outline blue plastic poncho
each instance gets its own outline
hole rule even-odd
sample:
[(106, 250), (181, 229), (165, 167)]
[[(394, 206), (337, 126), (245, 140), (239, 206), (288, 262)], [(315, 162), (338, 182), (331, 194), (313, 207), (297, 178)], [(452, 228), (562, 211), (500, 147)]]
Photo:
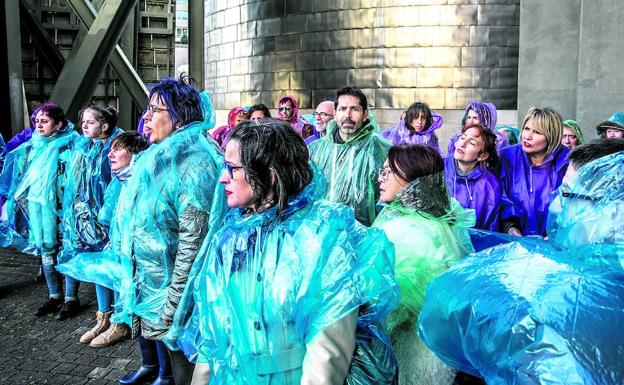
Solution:
[(475, 228), (493, 231), (501, 231), (500, 226), (500, 217), (502, 205), (501, 196), (502, 192), (500, 184), (497, 177), (484, 166), (477, 166), (465, 176), (457, 172), (457, 165), (452, 153), (445, 158), (445, 179), (451, 196), (455, 198), (464, 208), (470, 208), (475, 210), (476, 219)]
[(338, 128), (334, 119), (328, 123), (327, 135), (309, 144), (310, 157), (320, 168), (324, 172), (327, 188), (325, 198), (331, 201), (343, 203), (352, 208), (358, 221), (368, 226), (372, 224), (376, 215), (375, 206), (380, 194), (379, 189), (378, 176), (389, 151), (391, 144), (379, 135), (379, 127), (373, 115), (369, 114), (369, 121), (365, 122), (365, 126), (346, 142), (342, 143), (336, 142), (334, 133)]
[[(343, 205), (322, 200), (324, 189), (323, 177), (317, 172), (312, 182), (300, 193), (290, 199), (286, 208), (276, 215), (276, 206), (260, 213), (246, 215), (242, 209), (231, 209), (222, 228), (202, 250), (208, 254), (195, 291), (196, 311), (187, 329), (192, 338), (193, 327), (200, 332), (200, 338), (194, 341), (200, 350), (199, 362), (209, 362), (212, 372), (211, 384), (301, 384), (302, 366), (308, 345), (326, 328), (357, 310), (358, 342), (346, 383), (351, 384), (377, 383), (385, 385), (383, 372), (393, 378), (396, 365), (378, 322), (397, 305), (398, 292), (392, 267), (393, 248), (381, 230), (365, 228), (355, 220), (352, 210)], [(370, 351), (362, 346), (373, 347)]]
[(66, 182), (66, 168), (70, 161), (70, 149), (78, 135), (73, 130), (73, 124), (69, 123), (66, 127), (49, 137), (42, 137), (37, 132), (33, 134), (32, 139), (10, 152), (3, 173), (6, 177), (1, 186), (2, 194), (7, 193), (6, 212), (6, 220), (0, 224), (0, 244), (4, 247), (11, 245), (23, 251), (35, 254), (53, 255), (57, 250), (57, 228), (59, 204), (63, 198), (64, 186)]
[(562, 186), (551, 206), (548, 226), (550, 242), (527, 238), (488, 249), (460, 262), (431, 283), (419, 323), (419, 331), (426, 344), (449, 365), (485, 379), (488, 384), (580, 385), (585, 384), (615, 385), (624, 383), (624, 368), (622, 364), (624, 333), (624, 236), (624, 152), (593, 161), (580, 169), (578, 179), (570, 186)]
[(67, 171), (67, 182), (65, 186), (62, 221), (63, 249), (59, 256), (60, 263), (72, 258), (76, 252), (85, 251), (101, 251), (108, 242), (108, 227), (98, 222), (98, 212), (103, 205), (105, 192), (111, 180), (111, 170), (108, 155), (111, 144), (115, 137), (122, 133), (121, 129), (115, 128), (109, 137), (104, 140), (93, 141), (91, 138), (81, 137), (76, 141), (71, 154), (72, 158)]
[[(196, 253), (207, 231), (212, 231), (220, 225), (225, 209), (222, 186), (217, 183), (223, 163), (222, 153), (214, 140), (205, 138), (209, 126), (200, 122), (194, 122), (175, 131), (161, 142), (152, 145), (136, 157), (131, 177), (122, 191), (115, 215), (121, 223), (122, 232), (119, 256), (124, 275), (133, 277), (126, 287), (119, 288), (123, 312), (141, 317), (141, 332), (147, 339), (164, 339), (166, 334), (175, 335), (184, 315), (184, 311), (190, 306), (187, 279), (196, 257)], [(164, 325), (164, 320), (172, 320), (174, 325), (170, 328)], [(172, 336), (171, 347), (175, 349), (175, 336)], [(181, 315), (175, 314), (177, 308)]]
[(501, 221), (516, 221), (524, 235), (536, 235), (545, 236), (548, 211), (552, 192), (558, 188), (566, 172), (568, 163), (566, 158), (569, 150), (560, 144), (540, 166), (531, 165), (528, 156), (522, 149), (521, 143), (504, 149), (500, 153), (500, 179), (502, 190), (502, 207)]
[(413, 181), (399, 192), (394, 202), (384, 208), (372, 226), (382, 228), (395, 247), (395, 275), (401, 291), (401, 304), (388, 318), (388, 328), (399, 363), (399, 383), (411, 384), (416, 383), (437, 383), (446, 380), (451, 384), (454, 374), (449, 369), (444, 367), (425, 347), (416, 332), (416, 322), (424, 302), (426, 289), (431, 281), (458, 260), (473, 251), (467, 227), (474, 226), (474, 210), (465, 210), (455, 200), (450, 198), (444, 180), (444, 174), (440, 173), (419, 178)]
[(0, 171), (3, 169), (4, 161), (6, 154), (6, 147), (4, 139), (3, 138), (1, 134), (0, 137)]

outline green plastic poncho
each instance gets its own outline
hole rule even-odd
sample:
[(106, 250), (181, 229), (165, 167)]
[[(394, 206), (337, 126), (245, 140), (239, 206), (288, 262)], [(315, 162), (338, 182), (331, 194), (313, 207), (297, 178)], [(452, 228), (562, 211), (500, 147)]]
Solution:
[[(290, 199), (286, 208), (278, 215), (275, 206), (263, 212), (248, 215), (241, 209), (231, 209), (223, 226), (201, 250), (207, 254), (195, 288), (196, 310), (187, 327), (190, 343), (195, 343), (199, 350), (198, 362), (209, 362), (212, 374), (210, 384), (301, 384), (302, 366), (308, 344), (327, 327), (359, 309), (357, 320), (358, 338), (346, 384), (384, 383), (382, 374), (393, 376), (396, 366), (387, 341), (375, 343), (384, 332), (377, 325), (398, 303), (398, 292), (392, 267), (393, 248), (381, 230), (367, 228), (356, 221), (349, 207), (321, 199), (324, 193), (324, 178), (317, 169), (313, 181), (300, 193)], [(192, 340), (194, 331), (199, 331), (199, 338)], [(373, 348), (368, 350), (361, 348), (368, 343)]]
[(584, 141), (583, 133), (582, 129), (578, 123), (574, 120), (570, 119), (563, 121), (563, 125), (571, 129), (576, 137), (578, 141), (578, 145), (582, 144)]
[(371, 225), (375, 218), (375, 206), (380, 194), (379, 189), (378, 176), (392, 144), (379, 135), (380, 129), (373, 115), (369, 113), (369, 122), (359, 131), (345, 143), (335, 143), (334, 133), (338, 128), (335, 121), (331, 121), (328, 126), (326, 136), (310, 144), (309, 149), (311, 158), (321, 169), (325, 175), (327, 190), (325, 196), (327, 200), (343, 203), (350, 207), (354, 210), (356, 219), (367, 226)]
[[(6, 205), (7, 219), (2, 225), (1, 246), (11, 245), (23, 251), (38, 255), (53, 255), (57, 250), (57, 225), (59, 218), (59, 202), (63, 201), (64, 188), (66, 181), (66, 169), (71, 159), (71, 147), (78, 136), (73, 130), (73, 124), (69, 123), (66, 127), (49, 137), (42, 137), (36, 131), (30, 140), (12, 151), (7, 162), (11, 167), (4, 172), (11, 173)], [(28, 230), (25, 229), (24, 223), (28, 223)]]
[(400, 191), (393, 202), (385, 207), (374, 222), (373, 227), (382, 228), (395, 247), (395, 275), (401, 291), (401, 304), (388, 318), (388, 328), (399, 363), (399, 383), (420, 384), (452, 383), (455, 374), (430, 352), (417, 335), (416, 324), (425, 299), (425, 293), (430, 282), (458, 260), (474, 251), (470, 239), (468, 228), (475, 225), (475, 210), (462, 208), (456, 200), (450, 197), (444, 179), (444, 172), (415, 179)]
[(68, 168), (63, 204), (62, 226), (63, 242), (63, 249), (59, 256), (59, 264), (72, 258), (76, 252), (85, 251), (101, 251), (109, 241), (107, 227), (98, 221), (98, 212), (103, 205), (105, 192), (111, 180), (111, 170), (108, 155), (112, 141), (124, 131), (116, 127), (109, 137), (104, 140), (94, 141), (90, 138), (82, 136), (76, 141), (71, 154), (71, 161)]
[[(225, 210), (222, 186), (217, 183), (224, 160), (222, 154), (215, 141), (206, 139), (206, 132), (210, 127), (200, 122), (194, 122), (175, 131), (161, 142), (152, 145), (145, 151), (137, 155), (132, 174), (121, 194), (115, 215), (121, 223), (122, 230), (119, 256), (125, 276), (132, 275), (133, 279), (126, 287), (120, 287), (120, 296), (124, 312), (141, 317), (141, 332), (147, 339), (162, 339), (169, 332), (171, 346), (175, 348), (175, 334), (185, 315), (181, 309), (186, 309), (190, 306), (187, 279), (196, 257), (196, 252), (208, 230), (213, 231), (220, 226)], [(164, 320), (172, 320), (174, 325), (170, 328), (164, 325)], [(175, 314), (177, 307), (181, 315)]]

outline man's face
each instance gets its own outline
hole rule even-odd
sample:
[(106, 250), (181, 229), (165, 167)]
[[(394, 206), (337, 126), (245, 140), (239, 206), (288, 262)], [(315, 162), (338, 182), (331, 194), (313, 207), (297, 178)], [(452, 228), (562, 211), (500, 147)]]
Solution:
[(348, 95), (341, 95), (337, 101), (337, 107), (335, 115), (335, 120), (340, 131), (340, 135), (343, 140), (346, 140), (362, 128), (363, 122), (368, 118), (368, 112), (360, 104), (360, 100), (356, 96)]
[(289, 120), (292, 118), (294, 111), (292, 103), (290, 101), (286, 101), (282, 103), (281, 102), (278, 108), (279, 114), (280, 117), (281, 115), (282, 120)]
[(334, 118), (335, 111), (333, 102), (321, 102), (316, 109), (314, 114), (315, 120), (315, 124), (317, 131), (322, 132), (326, 130), (328, 122)]

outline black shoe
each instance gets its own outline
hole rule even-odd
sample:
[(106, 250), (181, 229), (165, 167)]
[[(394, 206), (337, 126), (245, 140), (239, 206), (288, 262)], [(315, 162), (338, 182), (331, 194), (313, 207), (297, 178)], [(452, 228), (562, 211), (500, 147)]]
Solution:
[(173, 376), (166, 377), (164, 378), (159, 376), (151, 385), (175, 385)]
[(35, 282), (40, 283), (46, 282), (45, 281), (45, 279), (42, 268), (40, 265), (39, 268), (38, 272), (35, 277)]
[(63, 303), (63, 299), (61, 298), (49, 298), (43, 305), (39, 307), (35, 313), (36, 316), (39, 317), (49, 314), (57, 312), (60, 308)]
[(157, 378), (159, 369), (158, 365), (148, 367), (142, 365), (138, 370), (131, 373), (119, 379), (119, 383), (125, 385), (135, 385), (142, 384), (146, 382)]
[(69, 301), (65, 301), (62, 306), (60, 310), (56, 315), (55, 318), (60, 321), (73, 317), (79, 313), (80, 308), (80, 304), (79, 300), (73, 300)]

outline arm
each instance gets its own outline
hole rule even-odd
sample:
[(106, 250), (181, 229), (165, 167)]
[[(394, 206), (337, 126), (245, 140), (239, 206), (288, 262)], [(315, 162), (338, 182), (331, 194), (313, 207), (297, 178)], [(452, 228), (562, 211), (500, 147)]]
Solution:
[(357, 309), (348, 315), (325, 328), (306, 345), (306, 353), (303, 363), (301, 385), (307, 385), (328, 384), (343, 385), (350, 366), (352, 357), (355, 350)]
[(179, 218), (179, 234), (178, 247), (175, 259), (171, 283), (168, 289), (168, 294), (161, 315), (166, 325), (170, 325), (172, 321), (180, 300), (185, 288), (189, 273), (194, 262), (199, 249), (207, 232), (209, 214), (191, 205), (190, 204), (182, 213)]

